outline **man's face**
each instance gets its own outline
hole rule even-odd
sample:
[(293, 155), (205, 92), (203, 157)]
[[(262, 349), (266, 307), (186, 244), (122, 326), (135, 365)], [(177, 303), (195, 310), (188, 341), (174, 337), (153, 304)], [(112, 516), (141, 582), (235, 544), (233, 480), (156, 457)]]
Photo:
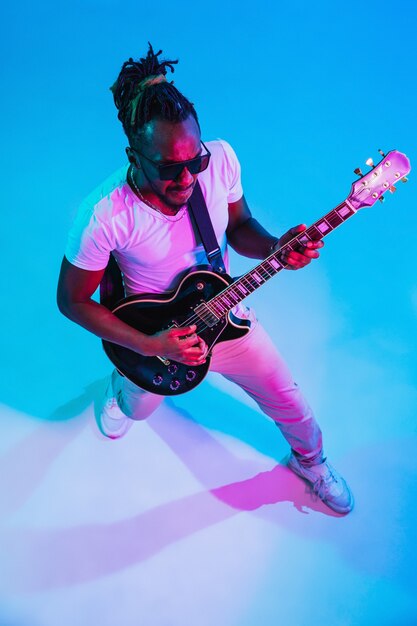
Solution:
[[(200, 131), (194, 118), (191, 114), (184, 122), (175, 123), (159, 120), (153, 120), (146, 125), (144, 133), (130, 143), (133, 149), (139, 152), (134, 152), (136, 160), (140, 160), (140, 167), (137, 175), (140, 186), (143, 191), (153, 192), (163, 203), (172, 208), (177, 209), (187, 202), (192, 193), (198, 174), (191, 174), (186, 167), (174, 180), (160, 180), (158, 173), (157, 164), (162, 165), (190, 160), (200, 155), (203, 149), (201, 142)], [(151, 163), (148, 159), (156, 163)]]

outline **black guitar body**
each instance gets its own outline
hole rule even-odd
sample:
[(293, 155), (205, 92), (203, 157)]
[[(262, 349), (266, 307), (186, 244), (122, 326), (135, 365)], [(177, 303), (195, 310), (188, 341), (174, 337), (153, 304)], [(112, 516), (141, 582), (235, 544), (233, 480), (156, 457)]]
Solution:
[(216, 343), (241, 337), (249, 331), (250, 321), (238, 318), (230, 312), (216, 321), (212, 319), (208, 325), (195, 312), (198, 307), (207, 302), (225, 289), (234, 280), (229, 276), (216, 274), (207, 266), (199, 266), (190, 271), (184, 276), (175, 290), (164, 294), (143, 294), (130, 296), (119, 302), (113, 310), (115, 315), (129, 325), (146, 334), (151, 335), (174, 326), (186, 326), (196, 323), (198, 335), (205, 341), (209, 348), (205, 364), (198, 366), (190, 366), (171, 360), (165, 359), (163, 355), (147, 357), (114, 343), (103, 340), (104, 350), (119, 372), (144, 390), (161, 395), (169, 396), (182, 394), (196, 387), (205, 377), (210, 365), (211, 351)]

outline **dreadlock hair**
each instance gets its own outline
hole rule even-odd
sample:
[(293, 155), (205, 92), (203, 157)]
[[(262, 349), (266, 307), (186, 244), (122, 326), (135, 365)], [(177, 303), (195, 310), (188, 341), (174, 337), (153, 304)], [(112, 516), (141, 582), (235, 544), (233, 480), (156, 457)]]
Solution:
[[(149, 48), (146, 58), (135, 61), (131, 58), (123, 64), (117, 80), (110, 88), (113, 94), (115, 104), (118, 110), (118, 118), (122, 123), (124, 131), (130, 141), (133, 136), (140, 134), (144, 127), (150, 120), (157, 119), (173, 122), (182, 122), (191, 114), (199, 125), (197, 114), (193, 104), (174, 86), (173, 82), (168, 82), (160, 76), (166, 76), (168, 67), (173, 73), (178, 60), (158, 60), (161, 50), (156, 53), (148, 41)], [(141, 84), (145, 79), (161, 77), (160, 81), (143, 86)]]

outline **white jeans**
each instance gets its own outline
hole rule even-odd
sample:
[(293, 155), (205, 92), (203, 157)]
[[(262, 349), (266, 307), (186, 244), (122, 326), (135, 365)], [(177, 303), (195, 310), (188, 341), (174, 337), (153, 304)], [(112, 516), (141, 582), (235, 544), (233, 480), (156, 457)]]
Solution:
[[(288, 368), (268, 335), (258, 321), (254, 320), (249, 332), (241, 338), (216, 344), (213, 350), (210, 370), (221, 374), (238, 385), (255, 400), (263, 412), (274, 420), (295, 453), (309, 460), (322, 458), (322, 434), (311, 409), (294, 381)], [(163, 396), (144, 391), (114, 370), (112, 379), (114, 392), (120, 407), (125, 414), (136, 420), (146, 419), (159, 405), (164, 400)]]

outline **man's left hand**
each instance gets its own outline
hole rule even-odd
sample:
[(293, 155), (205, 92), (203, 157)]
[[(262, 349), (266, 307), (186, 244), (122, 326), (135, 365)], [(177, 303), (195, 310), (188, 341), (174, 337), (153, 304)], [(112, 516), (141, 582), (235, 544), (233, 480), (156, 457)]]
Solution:
[[(280, 258), (286, 265), (286, 269), (296, 270), (304, 267), (310, 263), (312, 259), (319, 257), (319, 253), (316, 249), (324, 247), (324, 243), (322, 239), (310, 241), (304, 246), (299, 246), (297, 250), (293, 250), (283, 251)], [(292, 228), (280, 238), (278, 242), (275, 244), (274, 249), (278, 249), (290, 241), (298, 234), (306, 230), (307, 226), (305, 224), (301, 224)]]

